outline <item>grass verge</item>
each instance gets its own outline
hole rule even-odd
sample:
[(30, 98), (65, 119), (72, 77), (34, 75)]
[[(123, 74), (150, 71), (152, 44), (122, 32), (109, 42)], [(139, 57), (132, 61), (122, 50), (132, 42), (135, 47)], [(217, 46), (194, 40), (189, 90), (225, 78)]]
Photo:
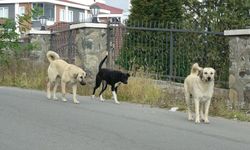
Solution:
[[(147, 104), (153, 107), (168, 108), (175, 107), (179, 107), (179, 111), (185, 111), (186, 107), (185, 104), (184, 97), (180, 96), (181, 93), (165, 90), (163, 89), (152, 80), (146, 76), (139, 73), (134, 77), (129, 78), (129, 84), (125, 85), (121, 85), (118, 89), (118, 101), (125, 101), (134, 103)], [(1, 74), (0, 75), (0, 86), (12, 86), (31, 89), (37, 89), (45, 91), (46, 87), (47, 77), (47, 70), (48, 64), (43, 65), (39, 64), (35, 64), (30, 62), (24, 61), (19, 61), (21, 62), (11, 64), (10, 67), (0, 67)], [(226, 118), (231, 119), (250, 122), (250, 116), (241, 111), (235, 110), (229, 110), (226, 106), (226, 100), (222, 98), (218, 97), (214, 97), (211, 104), (210, 111), (210, 115), (214, 116), (218, 116)], [(78, 86), (78, 94), (87, 96), (92, 94), (93, 85), (90, 84), (86, 86)], [(106, 99), (110, 99), (112, 95), (109, 88), (105, 91), (104, 96)], [(100, 87), (99, 90), (95, 93), (99, 93)], [(60, 90), (60, 88), (57, 89)]]

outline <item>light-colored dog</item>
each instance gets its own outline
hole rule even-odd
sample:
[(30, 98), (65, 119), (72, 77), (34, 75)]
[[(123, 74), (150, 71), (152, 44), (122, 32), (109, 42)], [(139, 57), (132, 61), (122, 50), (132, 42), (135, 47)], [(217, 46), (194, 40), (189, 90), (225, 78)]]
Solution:
[(60, 78), (61, 80), (62, 96), (62, 100), (65, 101), (67, 101), (66, 97), (65, 99), (66, 92), (65, 87), (66, 89), (66, 84), (72, 84), (73, 96), (73, 102), (77, 104), (80, 102), (76, 99), (77, 83), (78, 81), (81, 85), (85, 85), (87, 83), (83, 80), (85, 80), (86, 72), (84, 71), (80, 68), (72, 64), (69, 64), (65, 61), (61, 59), (60, 58), (58, 54), (52, 51), (48, 51), (47, 54), (47, 59), (49, 60), (50, 64), (48, 68), (48, 78), (49, 80), (47, 84), (47, 95), (48, 99), (51, 99), (51, 93), (50, 88), (52, 83), (54, 83), (53, 94), (53, 99), (56, 100), (57, 100), (56, 94), (57, 88), (57, 87), (59, 84)]
[[(214, 79), (215, 71), (212, 67), (201, 68), (196, 62), (192, 67), (190, 75), (187, 76), (184, 82), (184, 86), (185, 98), (187, 106), (188, 120), (193, 120), (191, 112), (191, 103), (190, 99), (193, 99), (195, 106), (195, 123), (200, 123), (200, 117), (205, 123), (209, 123), (208, 116), (209, 108), (212, 96), (213, 96), (214, 88)], [(204, 112), (204, 107), (205, 109), (205, 115)]]

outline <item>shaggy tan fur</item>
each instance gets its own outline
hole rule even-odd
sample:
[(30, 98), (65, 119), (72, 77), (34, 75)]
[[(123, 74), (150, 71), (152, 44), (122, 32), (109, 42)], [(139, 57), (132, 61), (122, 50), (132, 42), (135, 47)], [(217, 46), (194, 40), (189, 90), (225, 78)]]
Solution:
[(72, 64), (69, 64), (65, 61), (61, 59), (60, 58), (58, 54), (52, 51), (48, 51), (47, 53), (47, 57), (50, 63), (49, 67), (48, 68), (48, 78), (49, 80), (47, 84), (47, 95), (48, 99), (51, 99), (51, 94), (50, 87), (51, 89), (51, 84), (54, 83), (53, 94), (53, 99), (56, 100), (57, 100), (56, 94), (57, 88), (58, 84), (59, 86), (59, 82), (61, 79), (62, 97), (63, 102), (68, 100), (65, 98), (66, 92), (65, 87), (66, 89), (66, 84), (72, 84), (73, 96), (73, 102), (77, 104), (79, 103), (79, 102), (76, 97), (77, 86), (77, 82), (80, 82), (80, 84), (84, 85), (87, 83), (83, 80), (85, 80), (86, 73), (80, 68)]
[[(214, 89), (214, 77), (215, 71), (214, 69), (209, 67), (203, 68), (199, 67), (199, 66), (196, 62), (192, 67), (190, 75), (187, 76), (184, 82), (184, 86), (185, 98), (187, 104), (188, 120), (193, 120), (193, 118), (191, 112), (191, 98), (194, 102), (195, 106), (195, 121), (196, 123), (200, 123), (200, 117), (205, 123), (209, 123), (208, 117), (208, 113), (210, 104)], [(205, 109), (205, 114), (204, 111), (204, 107)]]

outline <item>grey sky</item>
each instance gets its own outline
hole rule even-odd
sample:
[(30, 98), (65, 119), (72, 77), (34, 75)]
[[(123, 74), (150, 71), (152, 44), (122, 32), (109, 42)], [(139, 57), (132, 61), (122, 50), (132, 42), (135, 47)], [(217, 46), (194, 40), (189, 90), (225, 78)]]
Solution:
[(129, 5), (128, 2), (130, 0), (105, 0), (107, 5), (108, 5), (120, 8), (124, 10), (124, 12), (125, 14), (128, 10)]

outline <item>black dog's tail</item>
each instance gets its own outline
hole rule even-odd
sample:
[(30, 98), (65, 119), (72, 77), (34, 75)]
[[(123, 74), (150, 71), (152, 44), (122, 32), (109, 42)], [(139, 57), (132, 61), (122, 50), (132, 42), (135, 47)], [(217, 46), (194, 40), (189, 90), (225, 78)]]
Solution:
[(104, 59), (100, 62), (99, 66), (99, 70), (101, 70), (103, 64), (107, 58), (108, 57), (108, 53), (107, 53)]

